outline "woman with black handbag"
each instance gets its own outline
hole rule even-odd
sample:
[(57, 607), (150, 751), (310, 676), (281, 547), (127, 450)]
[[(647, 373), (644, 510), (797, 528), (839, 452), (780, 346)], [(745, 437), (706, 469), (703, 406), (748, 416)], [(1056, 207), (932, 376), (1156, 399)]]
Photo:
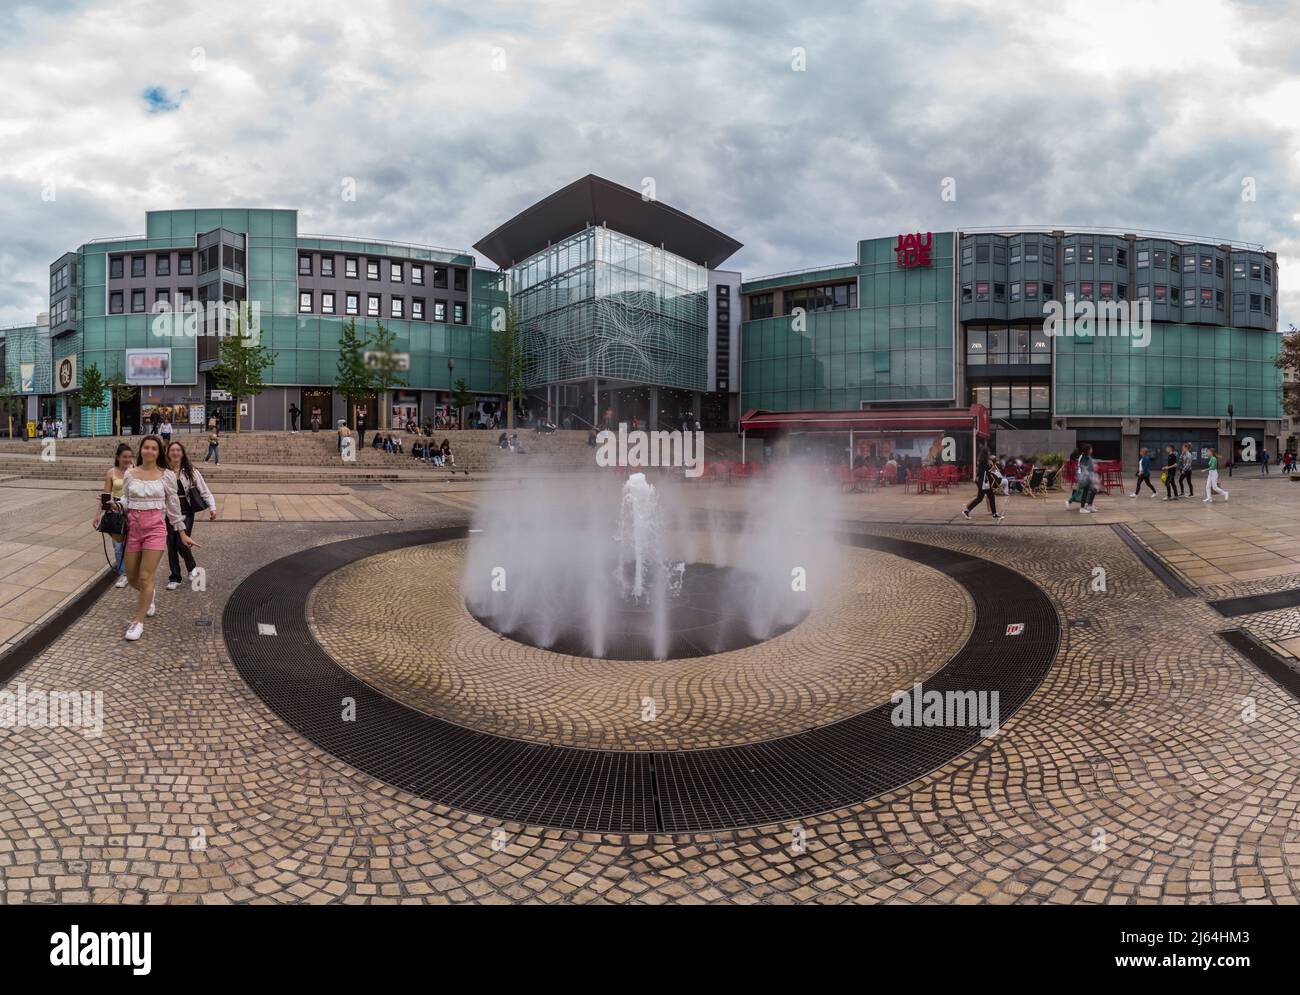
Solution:
[[(208, 509), (210, 521), (217, 519), (216, 502), (201, 473), (191, 465), (184, 446), (179, 442), (172, 442), (167, 448), (167, 464), (176, 476), (179, 500), (186, 534), (191, 536), (195, 515)], [(180, 541), (179, 533), (169, 525), (167, 536), (168, 559), (170, 572), (166, 590), (175, 590), (179, 588), (182, 578), (180, 564), (183, 557), (188, 572), (192, 575), (197, 567), (192, 551)]]
[(116, 588), (126, 587), (128, 582), (124, 561), (124, 556), (127, 526), (126, 514), (122, 504), (125, 472), (134, 464), (134, 455), (129, 445), (122, 443), (117, 448), (113, 466), (107, 471), (103, 485), (104, 489), (100, 496), (100, 506), (92, 522), (92, 527), (108, 536), (112, 540), (115, 552), (114, 569), (117, 575)]

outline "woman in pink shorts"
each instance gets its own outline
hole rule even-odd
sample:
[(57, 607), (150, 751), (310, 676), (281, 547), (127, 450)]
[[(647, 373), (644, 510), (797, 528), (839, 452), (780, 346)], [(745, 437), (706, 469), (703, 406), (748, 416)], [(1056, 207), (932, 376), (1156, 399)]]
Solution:
[(136, 615), (124, 634), (127, 640), (138, 640), (143, 632), (145, 618), (156, 614), (153, 576), (167, 546), (167, 521), (179, 534), (180, 541), (187, 547), (198, 548), (185, 530), (179, 502), (175, 473), (158, 465), (163, 443), (155, 436), (148, 436), (141, 441), (136, 465), (124, 473), (123, 505), (127, 513), (128, 529), (124, 559), (129, 584), (138, 591)]

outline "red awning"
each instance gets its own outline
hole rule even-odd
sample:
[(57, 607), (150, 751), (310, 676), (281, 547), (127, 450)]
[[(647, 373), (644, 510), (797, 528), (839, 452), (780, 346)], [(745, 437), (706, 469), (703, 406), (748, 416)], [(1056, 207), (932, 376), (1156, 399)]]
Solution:
[(988, 410), (984, 405), (972, 404), (969, 409), (910, 408), (884, 411), (878, 410), (803, 411), (773, 412), (754, 409), (741, 416), (741, 427), (745, 430), (781, 430), (803, 432), (828, 431), (844, 431), (886, 433), (921, 432), (976, 432), (980, 438), (989, 436)]

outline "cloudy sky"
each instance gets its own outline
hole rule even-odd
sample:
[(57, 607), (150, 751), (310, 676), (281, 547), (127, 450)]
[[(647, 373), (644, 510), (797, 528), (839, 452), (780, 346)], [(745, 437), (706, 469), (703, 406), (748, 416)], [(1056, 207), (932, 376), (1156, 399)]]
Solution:
[[(145, 210), (190, 207), (297, 207), (302, 233), (373, 236), (463, 249), (529, 203), (583, 174), (595, 173), (636, 188), (652, 177), (659, 197), (746, 243), (726, 266), (753, 276), (853, 258), (856, 239), (907, 231), (1018, 224), (1160, 230), (1265, 244), (1281, 257), (1284, 324), (1300, 317), (1300, 0), (1095, 0), (1017, 4), (996, 0), (866, 2), (534, 0), (522, 3), (289, 0), (195, 4), (141, 0), (101, 3), (0, 1), (0, 67), (6, 84), (0, 134), (0, 325), (29, 321), (46, 306), (49, 262), (91, 238), (142, 233)], [(955, 180), (955, 201), (940, 197), (944, 177)], [(342, 197), (347, 180), (356, 182), (355, 201)]]

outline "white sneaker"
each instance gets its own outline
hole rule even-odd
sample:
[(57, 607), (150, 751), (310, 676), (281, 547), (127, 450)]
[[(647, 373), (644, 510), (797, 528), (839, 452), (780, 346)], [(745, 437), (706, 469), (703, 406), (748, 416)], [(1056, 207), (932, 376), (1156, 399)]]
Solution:
[(1079, 513), (1082, 514), (1088, 514), (1089, 512), (1087, 508), (1083, 507), (1079, 509)]
[(1203, 499), (1203, 503), (1212, 503), (1212, 498), (1210, 497), (1206, 497), (1208, 498)]
[(177, 581), (169, 581), (166, 586), (166, 590), (172, 591), (178, 589), (181, 584)]
[(150, 606), (146, 614), (147, 617), (154, 617), (156, 614), (156, 600), (151, 602)]
[(1156, 492), (1152, 492), (1150, 496), (1153, 500), (1154, 499), (1158, 497), (1158, 495)]
[(1225, 502), (1228, 501), (1230, 496), (1229, 492), (1224, 491), (1224, 498)]
[(1073, 502), (1068, 499), (1067, 498), (1066, 504), (1066, 508), (1069, 509), (1072, 507), (1072, 503)]
[(142, 623), (133, 623), (127, 627), (125, 634), (125, 639), (129, 641), (135, 641), (140, 639), (144, 631), (144, 627)]
[(117, 580), (114, 584), (115, 588), (123, 588), (127, 586), (128, 582), (127, 576), (123, 574), (119, 576)]
[(1134, 493), (1129, 495), (1130, 498), (1134, 498), (1138, 497), (1138, 493)]

